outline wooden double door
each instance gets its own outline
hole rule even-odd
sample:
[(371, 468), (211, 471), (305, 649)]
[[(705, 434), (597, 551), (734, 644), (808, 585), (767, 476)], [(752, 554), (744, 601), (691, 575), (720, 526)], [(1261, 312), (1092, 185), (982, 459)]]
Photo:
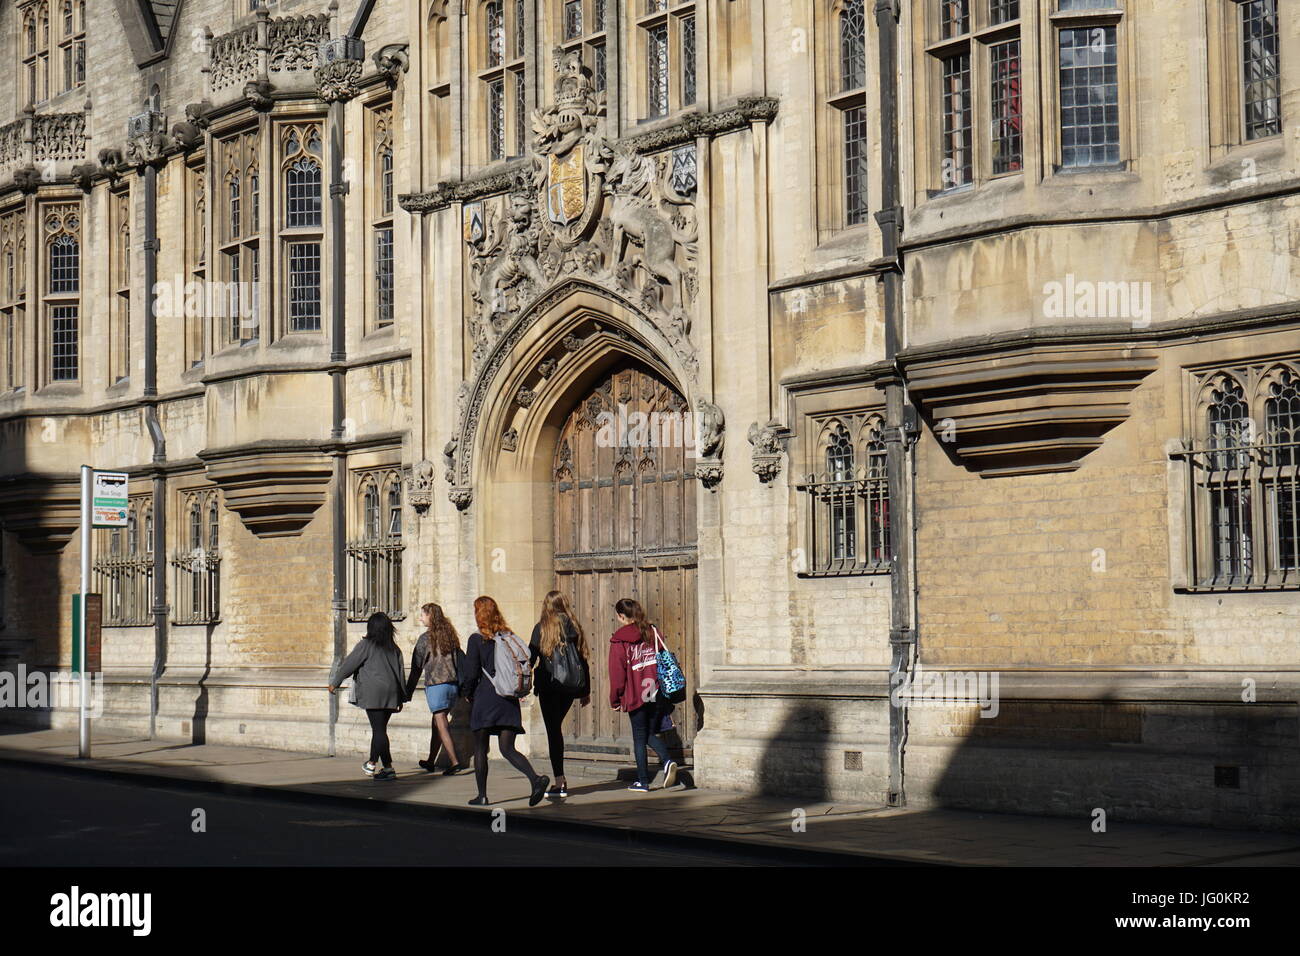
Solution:
[(696, 477), (694, 471), (693, 418), (683, 397), (654, 373), (631, 365), (607, 374), (569, 415), (558, 441), (554, 462), (556, 588), (567, 597), (585, 632), (592, 655), (592, 706), (572, 710), (565, 727), (569, 750), (594, 754), (626, 754), (631, 739), (627, 716), (609, 708), (608, 656), (611, 636), (618, 626), (613, 605), (622, 597), (637, 598), (678, 659), (687, 677), (688, 700), (676, 707), (670, 745), (688, 753), (698, 722), (693, 702), (697, 671), (697, 616)]

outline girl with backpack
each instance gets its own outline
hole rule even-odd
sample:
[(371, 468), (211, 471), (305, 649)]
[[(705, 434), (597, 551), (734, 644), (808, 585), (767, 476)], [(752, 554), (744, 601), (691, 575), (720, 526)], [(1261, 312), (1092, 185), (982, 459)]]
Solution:
[(548, 741), (549, 756), (556, 784), (545, 794), (549, 798), (563, 798), (569, 796), (564, 771), (564, 745), (562, 725), (575, 700), (581, 700), (581, 707), (590, 703), (590, 679), (588, 649), (582, 630), (563, 595), (552, 589), (544, 598), (540, 620), (532, 632), (530, 643), (530, 664), (533, 668), (535, 693), (538, 698)]
[(371, 743), (369, 760), (363, 765), (363, 771), (377, 780), (387, 780), (397, 777), (393, 769), (387, 727), (392, 714), (400, 711), (406, 698), (403, 657), (394, 640), (395, 626), (385, 613), (377, 612), (368, 618), (366, 635), (340, 664), (330, 679), (329, 692), (333, 695), (341, 683), (350, 677), (355, 677), (351, 702), (366, 711), (371, 727)]
[(418, 764), (428, 772), (434, 772), (437, 747), (439, 741), (450, 763), (443, 775), (454, 775), (467, 768), (459, 761), (449, 727), (448, 716), (459, 695), (459, 669), (464, 655), (457, 632), (437, 603), (425, 603), (421, 610), (421, 619), (425, 628), (412, 651), (410, 672), (406, 687), (406, 699), (411, 701), (418, 681), (423, 674), (426, 698), (432, 717), (429, 757)]
[(462, 694), (471, 700), (470, 727), (475, 739), (475, 772), (478, 795), (468, 803), (475, 806), (487, 805), (486, 785), (488, 772), (487, 762), (490, 736), (497, 735), (499, 751), (508, 762), (527, 777), (532, 787), (528, 805), (534, 806), (542, 800), (550, 780), (546, 776), (536, 774), (528, 760), (515, 749), (515, 737), (525, 732), (522, 725), (520, 699), (527, 696), (531, 683), (527, 650), (505, 621), (496, 602), (489, 596), (481, 596), (473, 602), (477, 630), (468, 640)]
[(609, 657), (610, 703), (613, 709), (628, 712), (633, 736), (633, 754), (636, 761), (638, 778), (627, 790), (635, 792), (648, 792), (653, 775), (649, 773), (646, 749), (648, 743), (660, 758), (664, 773), (664, 787), (671, 787), (677, 782), (678, 766), (671, 758), (667, 747), (659, 736), (670, 706), (658, 701), (656, 649), (652, 635), (652, 629), (639, 602), (634, 599), (623, 598), (615, 603), (615, 612), (621, 627), (611, 637)]

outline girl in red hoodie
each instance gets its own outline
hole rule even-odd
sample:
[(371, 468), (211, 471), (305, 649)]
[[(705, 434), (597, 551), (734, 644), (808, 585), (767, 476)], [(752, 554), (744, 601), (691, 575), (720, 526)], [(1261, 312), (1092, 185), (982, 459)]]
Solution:
[(648, 792), (653, 776), (649, 771), (646, 750), (647, 742), (661, 759), (665, 776), (664, 787), (672, 787), (676, 782), (678, 766), (671, 758), (667, 747), (659, 737), (659, 728), (665, 711), (657, 699), (657, 675), (656, 654), (651, 627), (638, 600), (624, 598), (615, 603), (615, 612), (621, 626), (611, 638), (609, 659), (610, 703), (613, 709), (628, 712), (633, 736), (633, 754), (636, 760), (638, 780), (627, 789), (636, 792)]

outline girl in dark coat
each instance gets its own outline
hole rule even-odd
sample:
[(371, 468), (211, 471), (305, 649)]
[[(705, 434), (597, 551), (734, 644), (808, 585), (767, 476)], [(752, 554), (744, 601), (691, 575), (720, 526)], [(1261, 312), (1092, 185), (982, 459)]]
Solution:
[(515, 749), (515, 735), (524, 733), (519, 699), (498, 694), (491, 681), (495, 673), (495, 641), (500, 634), (513, 635), (494, 599), (481, 595), (474, 603), (477, 631), (468, 640), (462, 694), (471, 700), (470, 728), (475, 738), (475, 772), (478, 794), (469, 805), (487, 805), (486, 784), (487, 780), (489, 739), (494, 735), (498, 736), (498, 747), (503, 757), (528, 778), (531, 786), (530, 806), (534, 806), (542, 800), (549, 782), (548, 776), (536, 774), (528, 760)]
[[(549, 756), (556, 784), (545, 795), (550, 798), (563, 798), (568, 796), (564, 767), (563, 722), (576, 699), (585, 707), (590, 701), (589, 657), (585, 637), (564, 596), (558, 591), (550, 591), (544, 598), (540, 621), (533, 629), (530, 644), (530, 664), (534, 669), (534, 691), (538, 698), (548, 740)], [(587, 692), (574, 693), (558, 685), (551, 675), (551, 659), (563, 643), (571, 644), (576, 649), (582, 660)]]
[(370, 721), (372, 734), (369, 760), (363, 766), (363, 771), (377, 780), (393, 779), (396, 775), (393, 769), (387, 727), (392, 714), (400, 711), (406, 696), (403, 657), (394, 640), (394, 625), (385, 613), (377, 612), (368, 619), (366, 635), (343, 661), (330, 679), (329, 691), (332, 695), (344, 680), (355, 676), (352, 703), (365, 710)]

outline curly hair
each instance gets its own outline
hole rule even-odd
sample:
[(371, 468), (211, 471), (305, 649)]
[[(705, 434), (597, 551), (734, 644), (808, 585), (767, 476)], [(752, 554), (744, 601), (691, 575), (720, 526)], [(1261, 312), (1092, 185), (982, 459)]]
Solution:
[(421, 610), (429, 615), (429, 622), (430, 650), (434, 653), (440, 655), (452, 654), (461, 648), (460, 641), (457, 631), (438, 604), (430, 602), (423, 605)]

